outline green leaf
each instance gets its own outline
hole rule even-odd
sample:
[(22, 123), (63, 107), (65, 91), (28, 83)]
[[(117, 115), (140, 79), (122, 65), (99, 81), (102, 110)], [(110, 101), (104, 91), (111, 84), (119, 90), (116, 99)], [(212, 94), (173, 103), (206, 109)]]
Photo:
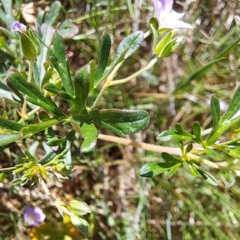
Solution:
[(97, 84), (101, 81), (105, 68), (107, 67), (109, 55), (111, 47), (111, 39), (109, 35), (108, 34), (104, 34), (102, 42), (102, 45), (100, 55), (98, 67), (95, 74), (95, 83)]
[(183, 129), (181, 125), (179, 124), (177, 124), (175, 125), (176, 133), (182, 137), (184, 137), (181, 139), (185, 139), (185, 136), (187, 140), (189, 138), (192, 139), (195, 137), (193, 135), (189, 133), (184, 130)]
[(2, 0), (1, 2), (5, 11), (5, 13), (0, 7), (0, 19), (5, 23), (6, 27), (10, 30), (14, 21), (14, 18), (12, 12), (13, 12), (12, 5), (12, 1), (10, 0)]
[(87, 215), (85, 214), (91, 213), (91, 209), (89, 207), (85, 202), (83, 202), (76, 200), (72, 200), (70, 203), (71, 213), (72, 211), (75, 215), (80, 216)]
[(42, 158), (40, 161), (40, 164), (43, 165), (47, 164), (48, 163), (55, 158), (53, 157), (56, 157), (56, 153), (53, 151), (52, 151), (48, 153), (43, 157)]
[(159, 25), (158, 27), (158, 23), (157, 19), (152, 17), (149, 22), (149, 26), (151, 30), (151, 31), (153, 34), (153, 47), (154, 49), (157, 43), (157, 41), (159, 36), (158, 31), (157, 32)]
[(197, 168), (196, 166), (192, 164), (188, 164), (188, 165), (190, 169), (191, 174), (195, 177), (199, 176), (198, 175)]
[(46, 110), (51, 112), (58, 117), (64, 117), (65, 115), (49, 97), (45, 97), (41, 91), (34, 85), (26, 81), (20, 73), (13, 69), (8, 71), (10, 81), (18, 90), (22, 92), (28, 96), (28, 101), (32, 103), (45, 109)]
[(178, 134), (177, 134), (175, 129), (173, 128), (170, 129), (165, 131), (164, 131), (157, 136), (157, 139), (163, 142), (168, 141), (175, 140), (179, 140), (180, 138)]
[(23, 137), (25, 137), (29, 135), (32, 135), (43, 130), (45, 130), (45, 129), (57, 124), (61, 122), (62, 121), (57, 119), (54, 119), (47, 121), (34, 124), (31, 124), (26, 127), (23, 127), (21, 130)]
[(200, 169), (196, 168), (196, 171), (210, 184), (214, 186), (218, 186), (218, 183), (214, 176), (207, 172)]
[(168, 177), (172, 177), (174, 175), (181, 165), (181, 163), (179, 163), (177, 164), (171, 168), (167, 174), (165, 175)]
[(136, 133), (144, 129), (148, 126), (150, 118), (147, 112), (143, 110), (121, 110), (115, 109), (107, 110), (108, 109), (99, 111), (97, 110), (90, 112), (90, 114), (95, 124), (96, 124), (102, 127), (110, 130), (114, 133), (119, 136), (124, 136), (124, 135)]
[(92, 152), (96, 145), (96, 141), (98, 136), (98, 131), (94, 124), (93, 123), (89, 124), (85, 122), (84, 122), (82, 126), (81, 127), (81, 136), (82, 136), (84, 140), (81, 146), (81, 152), (84, 154), (88, 154)]
[(86, 68), (83, 68), (76, 76), (74, 80), (74, 87), (75, 91), (74, 102), (74, 106), (71, 110), (71, 114), (74, 115), (79, 115), (83, 109), (86, 109), (86, 99), (88, 95), (89, 91), (89, 87), (88, 76)]
[(144, 38), (144, 33), (141, 31), (137, 31), (124, 38), (123, 40), (120, 44), (118, 48), (114, 58), (110, 64), (105, 70), (100, 80), (94, 82), (94, 88), (96, 88), (101, 82), (113, 69), (118, 63), (123, 61), (133, 54), (139, 47)]
[(238, 158), (239, 160), (240, 156), (240, 148), (238, 147), (231, 149), (230, 150), (228, 153), (231, 157), (236, 158)]
[(204, 147), (206, 148), (204, 149), (206, 154), (211, 158), (214, 159), (218, 159), (219, 155), (217, 152), (212, 149), (208, 147)]
[(64, 88), (65, 88), (66, 92), (73, 96), (74, 96), (74, 90), (70, 74), (68, 62), (65, 51), (65, 46), (62, 38), (59, 34), (58, 32), (55, 32), (53, 39), (53, 45), (54, 53), (56, 58), (52, 57), (51, 60), (51, 62), (58, 72), (62, 80)]
[(52, 138), (50, 138), (47, 143), (48, 146), (58, 146), (66, 142), (66, 137), (60, 137), (62, 138), (54, 137)]
[(231, 101), (227, 110), (220, 120), (223, 125), (225, 121), (226, 122), (230, 120), (240, 109), (240, 86), (239, 86), (234, 95)]
[(232, 126), (240, 122), (240, 118), (239, 116), (234, 118), (234, 116), (240, 109), (240, 87), (238, 87), (231, 101), (227, 110), (223, 116), (220, 119), (218, 128), (212, 129), (212, 131), (208, 137), (207, 142), (206, 140), (206, 145), (211, 145), (217, 141), (218, 137)]
[(218, 126), (220, 118), (221, 111), (220, 108), (220, 104), (219, 100), (215, 97), (212, 97), (211, 99), (210, 108), (211, 106), (211, 111), (213, 118), (213, 129), (216, 129)]
[(200, 143), (202, 142), (201, 131), (201, 126), (198, 122), (194, 122), (193, 127), (192, 125), (193, 132), (196, 138), (196, 140), (199, 144)]
[(12, 121), (5, 119), (1, 117), (0, 118), (0, 126), (3, 128), (8, 129), (14, 131), (19, 131), (21, 128), (25, 126), (26, 125), (22, 124)]
[(85, 235), (87, 237), (88, 237), (90, 233), (89, 226), (88, 222), (82, 218), (77, 216), (73, 214), (72, 216), (71, 214), (71, 220), (72, 224), (76, 227), (75, 228)]
[(89, 63), (90, 68), (89, 73), (89, 92), (91, 92), (94, 86), (95, 71), (95, 63), (92, 59)]
[(171, 155), (165, 152), (162, 153), (162, 158), (168, 162), (175, 163), (180, 163), (183, 161), (179, 159), (174, 157), (174, 156)]
[(140, 170), (139, 172), (140, 176), (147, 177), (151, 178), (156, 176), (162, 173), (171, 169), (171, 168), (176, 166), (176, 164), (178, 165), (179, 163), (170, 162), (168, 163), (164, 163), (158, 162), (160, 163), (148, 163), (143, 166)]
[(191, 151), (193, 148), (193, 144), (188, 144), (186, 149), (186, 153), (192, 152)]
[(1, 147), (14, 142), (18, 140), (20, 138), (20, 134), (18, 133), (0, 133), (0, 147)]
[(45, 20), (44, 22), (48, 24), (53, 25), (59, 15), (59, 12), (61, 8), (61, 3), (59, 1), (55, 1), (57, 2), (52, 3), (50, 9), (48, 13), (46, 13)]
[(62, 91), (62, 89), (54, 84), (53, 83), (49, 83), (45, 85), (44, 88), (45, 89), (50, 92), (56, 94), (57, 94)]

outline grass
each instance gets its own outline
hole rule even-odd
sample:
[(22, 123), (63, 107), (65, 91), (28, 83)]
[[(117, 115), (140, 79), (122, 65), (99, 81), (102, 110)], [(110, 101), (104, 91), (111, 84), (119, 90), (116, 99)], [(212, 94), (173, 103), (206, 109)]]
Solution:
[[(201, 179), (192, 176), (186, 164), (170, 179), (164, 174), (152, 179), (141, 178), (138, 174), (140, 168), (145, 162), (162, 161), (159, 154), (99, 140), (95, 154), (88, 157), (80, 156), (77, 147), (72, 157), (76, 168), (71, 181), (65, 181), (57, 188), (50, 185), (52, 191), (66, 199), (76, 198), (87, 202), (93, 210), (93, 214), (89, 218), (92, 234), (90, 239), (149, 240), (165, 239), (169, 240), (228, 239), (240, 239), (239, 223), (240, 219), (239, 200), (240, 196), (239, 185), (239, 179), (228, 173), (222, 173), (211, 171), (219, 181), (219, 187), (213, 187)], [(186, 10), (185, 20), (195, 25), (194, 31), (183, 31), (184, 38), (183, 43), (171, 57), (161, 60), (152, 70), (145, 73), (128, 83), (121, 86), (114, 86), (108, 89), (99, 103), (102, 108), (138, 108), (147, 110), (152, 118), (149, 127), (140, 133), (127, 137), (136, 141), (143, 141), (149, 143), (157, 143), (156, 136), (163, 131), (179, 122), (183, 124), (184, 129), (190, 129), (193, 122), (200, 121), (207, 130), (211, 125), (210, 109), (206, 101), (213, 95), (228, 103), (238, 83), (239, 69), (239, 46), (232, 50), (225, 59), (213, 65), (204, 75), (194, 78), (185, 86), (179, 89), (175, 95), (172, 94), (178, 83), (186, 79), (194, 72), (215, 58), (222, 50), (239, 37), (239, 28), (231, 18), (235, 13), (237, 16), (240, 5), (237, 0), (230, 2), (201, 0), (192, 2), (188, 1), (177, 8)], [(83, 1), (79, 10), (77, 1), (63, 2), (62, 20), (68, 16), (78, 25), (80, 32), (75, 38), (66, 40), (67, 52), (72, 51), (74, 55), (70, 58), (71, 70), (76, 71), (92, 59), (97, 59), (101, 37), (105, 31), (109, 33), (113, 42), (112, 55), (116, 49), (120, 41), (137, 27), (143, 31), (147, 31), (147, 22), (152, 15), (152, 1), (107, 0), (95, 1)], [(151, 37), (147, 37), (138, 52), (124, 64), (117, 76), (120, 80), (146, 65), (151, 58)], [(62, 224), (62, 218), (37, 189), (32, 189), (32, 194), (18, 205), (20, 211), (25, 204), (39, 205), (49, 213), (47, 220), (58, 229)], [(22, 219), (14, 219), (14, 228), (19, 239), (24, 235), (34, 234), (32, 229), (21, 229)], [(15, 195), (11, 195), (11, 191), (20, 191), (17, 187), (8, 190), (11, 201), (15, 201)], [(10, 207), (6, 214), (0, 217), (3, 221), (9, 221)], [(26, 188), (21, 188), (23, 197), (26, 192)], [(8, 233), (0, 230), (3, 237)], [(33, 198), (34, 192), (38, 197)]]

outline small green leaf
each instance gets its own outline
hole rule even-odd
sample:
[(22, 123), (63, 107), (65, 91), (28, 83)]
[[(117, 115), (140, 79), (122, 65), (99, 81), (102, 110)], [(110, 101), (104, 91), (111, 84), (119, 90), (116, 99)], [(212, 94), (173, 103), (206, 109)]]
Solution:
[(71, 220), (72, 224), (76, 227), (75, 228), (85, 235), (87, 237), (88, 237), (90, 233), (89, 226), (88, 222), (82, 218), (77, 216), (73, 214), (72, 216), (71, 214)]
[(110, 109), (112, 110), (105, 109), (107, 110), (102, 110), (100, 111), (96, 110), (91, 112), (90, 114), (95, 124), (110, 130), (114, 133), (119, 136), (124, 136), (124, 135), (136, 133), (144, 129), (148, 126), (149, 122), (149, 116), (147, 112), (143, 110), (126, 110)]
[(20, 73), (13, 69), (10, 69), (8, 72), (10, 81), (18, 90), (22, 92), (28, 96), (28, 101), (32, 103), (45, 109), (46, 110), (51, 112), (58, 117), (64, 117), (65, 115), (57, 106), (52, 100), (50, 97), (45, 97), (38, 87), (26, 81)]
[(234, 95), (231, 101), (227, 110), (220, 120), (223, 125), (225, 121), (226, 122), (230, 120), (240, 109), (240, 86), (239, 86)]
[(201, 131), (201, 127), (199, 123), (198, 122), (194, 122), (193, 127), (192, 125), (194, 136), (195, 134), (196, 140), (199, 144), (200, 143), (202, 142)]
[(165, 175), (168, 177), (172, 177), (174, 175), (181, 165), (181, 163), (179, 163), (177, 164), (171, 168), (167, 174)]
[(52, 83), (48, 83), (44, 86), (44, 90), (45, 89), (50, 92), (53, 93), (57, 94), (62, 91), (62, 89), (54, 84)]
[(65, 50), (65, 46), (62, 38), (59, 34), (58, 32), (55, 32), (53, 39), (53, 43), (54, 53), (56, 58), (52, 57), (51, 60), (51, 62), (58, 72), (62, 80), (64, 88), (65, 88), (66, 92), (73, 96), (74, 96), (74, 90), (73, 86), (69, 69), (68, 61), (66, 55)]
[(141, 168), (139, 172), (140, 176), (147, 177), (151, 178), (156, 176), (166, 171), (167, 171), (173, 167), (174, 167), (180, 163), (173, 162), (165, 163), (158, 162), (160, 163), (150, 163), (146, 164)]
[(48, 24), (53, 25), (59, 15), (59, 12), (61, 8), (61, 3), (58, 1), (57, 1), (53, 3), (52, 2), (49, 12), (46, 13), (45, 20), (44, 22)]
[(238, 87), (231, 101), (227, 110), (223, 116), (220, 119), (218, 128), (216, 129), (213, 128), (212, 131), (208, 137), (206, 143), (206, 145), (211, 145), (217, 141), (218, 137), (232, 126), (240, 122), (240, 117), (238, 116), (234, 118), (234, 117), (239, 110), (240, 108), (240, 87)]
[(168, 141), (175, 140), (179, 140), (180, 138), (178, 134), (176, 134), (176, 130), (173, 128), (170, 129), (165, 131), (164, 131), (157, 136), (157, 139), (163, 142)]
[(12, 121), (5, 119), (1, 117), (0, 118), (0, 127), (14, 131), (18, 131), (23, 127), (26, 125), (22, 124)]
[(231, 149), (230, 150), (228, 153), (231, 157), (236, 158), (238, 158), (239, 160), (240, 156), (240, 148), (238, 147)]
[(95, 74), (95, 84), (99, 84), (97, 83), (100, 82), (102, 78), (102, 76), (106, 67), (107, 67), (109, 55), (111, 47), (111, 39), (109, 35), (108, 34), (104, 34), (102, 42), (102, 45), (100, 55), (98, 67)]
[(90, 68), (89, 71), (89, 92), (91, 92), (94, 86), (95, 71), (95, 63), (92, 59), (89, 63)]
[(190, 169), (191, 174), (195, 177), (199, 176), (198, 175), (197, 169), (195, 165), (191, 164), (188, 164), (188, 165)]
[(47, 143), (48, 146), (58, 146), (66, 142), (66, 137), (59, 138), (57, 137), (52, 137), (54, 138), (49, 138), (48, 142)]
[(154, 49), (157, 43), (157, 41), (159, 36), (158, 31), (157, 32), (159, 25), (158, 27), (158, 23), (157, 19), (152, 17), (149, 22), (149, 26), (151, 30), (151, 31), (153, 34), (153, 47)]
[(218, 183), (214, 176), (207, 172), (200, 169), (196, 168), (197, 172), (210, 184), (214, 186), (218, 186)]
[(182, 139), (192, 139), (195, 137), (193, 135), (189, 133), (184, 130), (183, 129), (181, 125), (179, 124), (177, 124), (175, 125), (176, 133), (182, 137)]
[(57, 124), (61, 122), (62, 121), (57, 119), (54, 119), (47, 121), (34, 124), (31, 124), (26, 127), (23, 127), (21, 130), (23, 137), (25, 137), (29, 135), (32, 135), (43, 130), (45, 130), (45, 129)]
[(85, 122), (84, 122), (82, 126), (81, 127), (81, 136), (82, 136), (84, 140), (81, 146), (81, 152), (84, 154), (88, 154), (92, 152), (96, 145), (96, 141), (98, 136), (98, 131), (94, 124), (93, 123), (89, 124)]
[(9, 132), (11, 133), (1, 133), (0, 136), (0, 147), (1, 147), (14, 142), (16, 141), (20, 138), (20, 134), (18, 133), (13, 133)]
[(89, 207), (85, 202), (83, 202), (76, 200), (72, 200), (70, 203), (71, 213), (72, 211), (75, 215), (80, 216), (87, 215), (85, 214), (91, 213), (91, 209)]
[(175, 163), (180, 163), (183, 161), (180, 159), (176, 158), (173, 156), (165, 152), (162, 153), (162, 158), (168, 162)]
[(186, 149), (186, 153), (192, 152), (191, 151), (193, 148), (193, 144), (188, 144)]
[(207, 155), (213, 159), (218, 159), (219, 156), (217, 152), (216, 152), (212, 149), (208, 147), (205, 147), (205, 152)]
[(88, 95), (89, 89), (88, 75), (87, 72), (86, 68), (83, 68), (76, 76), (74, 82), (75, 93), (74, 100), (74, 105), (72, 109), (71, 110), (71, 114), (74, 115), (78, 115), (83, 111), (81, 110), (86, 109), (86, 99)]
[(40, 161), (41, 166), (42, 165), (45, 165), (46, 164), (52, 160), (53, 160), (56, 155), (57, 154), (53, 151), (52, 151), (48, 153), (43, 157), (42, 158)]
[(210, 105), (213, 118), (213, 129), (216, 129), (218, 126), (220, 118), (221, 111), (220, 108), (220, 104), (219, 100), (215, 97), (213, 97), (212, 96)]
[(124, 38), (123, 40), (120, 44), (118, 48), (114, 58), (108, 67), (107, 67), (102, 75), (101, 80), (100, 78), (97, 82), (95, 79), (94, 84), (94, 88), (96, 88), (101, 82), (113, 69), (118, 63), (123, 61), (133, 54), (139, 47), (144, 38), (144, 33), (141, 31), (137, 31)]

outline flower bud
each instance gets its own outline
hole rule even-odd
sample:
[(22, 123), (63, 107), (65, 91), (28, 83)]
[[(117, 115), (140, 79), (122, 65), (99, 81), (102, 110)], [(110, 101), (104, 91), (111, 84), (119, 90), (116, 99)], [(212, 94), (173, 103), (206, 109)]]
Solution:
[(12, 26), (12, 30), (18, 31), (21, 35), (21, 39), (22, 51), (24, 56), (29, 59), (34, 59), (40, 54), (41, 50), (40, 46), (37, 40), (37, 38), (35, 34), (32, 30), (27, 30), (26, 26), (23, 24), (17, 21), (15, 21)]
[(182, 38), (183, 37), (179, 37), (173, 38), (174, 34), (174, 31), (170, 31), (172, 32), (168, 32), (159, 42), (155, 48), (155, 53), (158, 57), (162, 57), (162, 58), (170, 56), (176, 49), (180, 42), (181, 42)]
[(40, 46), (36, 38), (36, 36), (32, 30), (28, 30), (23, 32), (21, 38), (22, 50), (25, 57), (29, 59), (34, 59), (40, 54), (41, 50)]

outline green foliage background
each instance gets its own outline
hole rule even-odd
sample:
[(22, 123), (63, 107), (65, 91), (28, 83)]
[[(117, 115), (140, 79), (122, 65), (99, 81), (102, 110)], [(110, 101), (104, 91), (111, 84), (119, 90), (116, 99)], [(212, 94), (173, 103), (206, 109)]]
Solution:
[[(138, 173), (140, 168), (147, 162), (161, 161), (161, 155), (151, 152), (146, 152), (117, 144), (105, 142), (98, 140), (97, 149), (92, 156), (85, 157), (79, 153), (79, 145), (73, 148), (73, 162), (75, 170), (71, 181), (64, 181), (59, 187), (49, 186), (51, 190), (64, 199), (76, 198), (87, 202), (94, 212), (89, 218), (92, 235), (91, 239), (169, 239), (240, 239), (239, 223), (240, 219), (239, 190), (239, 179), (229, 173), (222, 173), (210, 170), (220, 182), (218, 187), (211, 186), (202, 179), (191, 175), (187, 166), (182, 168), (170, 179), (164, 173), (152, 179), (141, 178)], [(183, 31), (183, 43), (172, 56), (160, 61), (153, 69), (130, 82), (120, 86), (114, 86), (107, 90), (100, 102), (102, 108), (123, 108), (130, 109), (136, 106), (149, 112), (151, 119), (149, 127), (140, 133), (129, 136), (132, 140), (157, 143), (156, 136), (181, 121), (183, 129), (190, 130), (193, 122), (199, 121), (205, 130), (211, 126), (212, 119), (207, 101), (213, 95), (228, 104), (239, 84), (238, 79), (240, 69), (239, 54), (239, 45), (223, 60), (214, 64), (203, 74), (190, 77), (195, 71), (212, 61), (228, 45), (239, 39), (240, 5), (238, 1), (216, 1), (200, 0), (198, 1), (182, 1), (174, 7), (180, 11), (186, 11), (185, 20), (195, 26), (194, 31)], [(123, 37), (137, 30), (147, 31), (148, 21), (152, 15), (153, 9), (151, 1), (110, 0), (90, 1), (75, 1), (62, 1), (62, 6), (58, 21), (70, 18), (79, 28), (79, 34), (65, 40), (67, 54), (71, 52), (70, 63), (71, 71), (76, 72), (91, 59), (97, 59), (101, 44), (100, 40), (104, 33), (110, 34), (113, 43), (111, 51), (115, 50)], [(24, 205), (40, 205), (47, 215), (46, 228), (38, 230), (52, 235), (47, 225), (55, 226), (59, 233), (59, 239), (64, 239), (63, 220), (46, 198), (37, 188), (12, 187), (5, 183), (0, 185), (2, 193), (0, 197), (4, 207), (0, 207), (0, 219), (2, 239), (9, 239), (14, 230), (19, 240), (22, 236), (37, 235), (36, 231), (23, 226), (21, 211)], [(127, 76), (146, 65), (151, 56), (151, 36), (143, 42), (138, 52), (128, 59), (116, 77), (120, 79)], [(14, 65), (11, 61), (5, 61), (1, 51), (0, 66), (1, 81), (5, 81), (4, 74), (5, 70)], [(6, 167), (13, 158), (2, 151), (0, 158), (1, 165)], [(240, 164), (238, 159), (227, 164)], [(177, 86), (177, 90), (174, 95), (168, 96)], [(38, 239), (44, 239), (39, 232)], [(110, 133), (103, 129), (103, 133)], [(229, 135), (223, 136), (228, 139)]]

